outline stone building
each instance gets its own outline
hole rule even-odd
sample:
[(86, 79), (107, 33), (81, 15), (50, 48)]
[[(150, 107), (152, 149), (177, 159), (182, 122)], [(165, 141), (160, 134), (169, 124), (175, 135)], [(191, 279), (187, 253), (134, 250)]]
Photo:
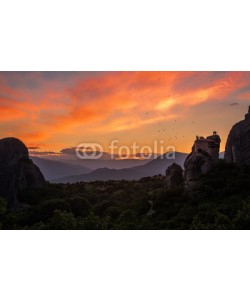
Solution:
[(214, 130), (213, 135), (206, 137), (208, 138), (200, 137), (196, 136), (196, 142), (195, 140), (193, 148), (194, 146), (193, 152), (195, 153), (199, 153), (203, 151), (209, 154), (213, 160), (218, 160), (219, 158), (220, 144), (221, 140), (219, 135)]

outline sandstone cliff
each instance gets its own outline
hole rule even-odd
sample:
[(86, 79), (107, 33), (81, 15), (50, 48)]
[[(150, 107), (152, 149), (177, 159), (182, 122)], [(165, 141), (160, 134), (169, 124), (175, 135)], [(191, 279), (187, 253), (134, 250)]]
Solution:
[(226, 145), (225, 152), (225, 158), (226, 162), (231, 163), (236, 163), (240, 165), (244, 164), (249, 165), (250, 165), (250, 106), (248, 112), (245, 116), (245, 119), (235, 124), (232, 128), (229, 134)]
[(197, 137), (192, 148), (192, 152), (188, 156), (185, 161), (184, 166), (185, 170), (184, 175), (185, 185), (188, 190), (192, 190), (196, 185), (199, 180), (200, 176), (207, 173), (219, 160), (219, 156), (220, 144), (221, 140), (219, 136), (215, 131), (212, 136), (208, 136), (207, 138), (201, 137)]
[(185, 169), (184, 177), (185, 183), (186, 188), (191, 190), (192, 189), (193, 189), (200, 178), (200, 176), (205, 174), (214, 166), (215, 162), (207, 152), (203, 151), (202, 151), (198, 153), (191, 153), (187, 158), (184, 165)]
[(45, 184), (45, 180), (42, 174), (37, 166), (33, 164), (32, 159), (30, 161), (27, 147), (19, 140), (15, 138), (5, 138), (0, 140), (0, 196), (6, 198), (10, 207), (15, 208), (18, 204), (18, 197), (17, 199), (18, 192), (24, 189), (34, 189), (43, 187)]
[(172, 165), (167, 168), (166, 173), (166, 185), (168, 189), (171, 189), (179, 186), (184, 182), (183, 175), (183, 170), (181, 166), (175, 163), (172, 164)]

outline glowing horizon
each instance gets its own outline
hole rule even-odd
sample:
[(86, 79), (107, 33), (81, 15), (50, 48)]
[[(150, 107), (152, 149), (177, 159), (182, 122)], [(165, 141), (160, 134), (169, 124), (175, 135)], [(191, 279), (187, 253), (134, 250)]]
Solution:
[(0, 72), (0, 137), (14, 136), (20, 139), (28, 146), (39, 152), (58, 152), (62, 149), (74, 147), (83, 142), (96, 142), (103, 145), (104, 151), (108, 151), (109, 142), (117, 138), (124, 145), (130, 145), (135, 142), (140, 145), (152, 145), (154, 140), (165, 140), (167, 145), (172, 145), (180, 152), (190, 152), (196, 135), (208, 136), (216, 129), (222, 138), (221, 151), (224, 150), (227, 136), (232, 126), (237, 122), (243, 119), (250, 103), (250, 72)]

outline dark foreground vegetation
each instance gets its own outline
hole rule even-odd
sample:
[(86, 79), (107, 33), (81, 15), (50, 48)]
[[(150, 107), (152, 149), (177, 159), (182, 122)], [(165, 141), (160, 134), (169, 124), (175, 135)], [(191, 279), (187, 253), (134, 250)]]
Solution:
[(226, 164), (222, 161), (200, 180), (196, 190), (192, 196), (185, 191), (183, 186), (172, 190), (166, 190), (163, 175), (150, 178), (144, 178), (138, 181), (116, 181), (69, 184), (48, 184), (45, 188), (38, 191), (26, 191), (19, 195), (21, 203), (20, 208), (14, 211), (8, 210), (4, 199), (0, 199), (0, 229), (7, 229), (140, 229), (250, 229), (250, 167), (240, 167)]

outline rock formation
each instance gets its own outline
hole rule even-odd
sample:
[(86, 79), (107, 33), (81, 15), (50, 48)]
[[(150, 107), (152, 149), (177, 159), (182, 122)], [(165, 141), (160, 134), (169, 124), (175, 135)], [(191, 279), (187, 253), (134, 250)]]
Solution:
[(34, 189), (43, 187), (45, 184), (45, 180), (42, 174), (37, 166), (33, 164), (32, 159), (30, 161), (27, 147), (19, 140), (15, 138), (5, 138), (0, 140), (0, 197), (6, 198), (10, 207), (14, 208), (18, 206), (18, 197), (17, 199), (18, 192), (24, 189)]
[(232, 128), (230, 132), (226, 143), (225, 154), (225, 161), (229, 163), (236, 163), (240, 165), (244, 164), (249, 165), (250, 165), (250, 106), (248, 112), (245, 116), (245, 119), (235, 124)]
[(167, 168), (166, 173), (166, 185), (168, 189), (171, 189), (179, 186), (184, 182), (183, 175), (183, 170), (179, 164), (173, 163), (172, 165)]
[(185, 170), (184, 175), (185, 184), (187, 189), (192, 190), (196, 186), (198, 179), (199, 181), (200, 176), (208, 172), (215, 163), (219, 161), (219, 156), (220, 144), (221, 140), (219, 136), (215, 131), (212, 135), (206, 138), (202, 137), (197, 137), (192, 148), (192, 152), (188, 156), (185, 161), (184, 166)]

